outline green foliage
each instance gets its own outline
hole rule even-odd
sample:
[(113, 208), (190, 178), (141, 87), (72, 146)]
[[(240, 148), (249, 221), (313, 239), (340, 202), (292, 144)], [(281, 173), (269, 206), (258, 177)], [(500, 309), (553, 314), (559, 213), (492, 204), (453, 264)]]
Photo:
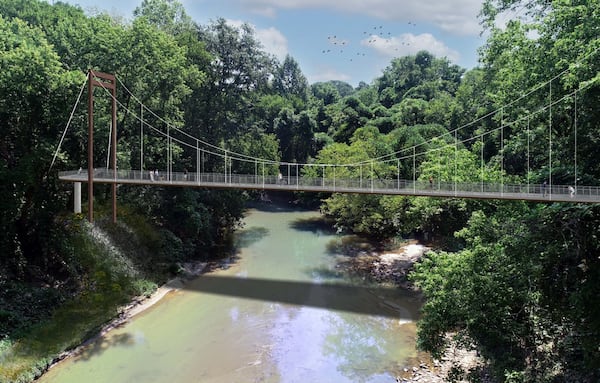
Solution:
[(278, 67), (275, 72), (275, 77), (273, 80), (273, 89), (279, 94), (292, 99), (296, 98), (301, 102), (306, 103), (308, 96), (308, 82), (301, 71), (298, 63), (290, 56), (287, 54), (281, 66)]
[(335, 226), (340, 231), (348, 231), (377, 239), (386, 239), (394, 236), (400, 232), (409, 232), (409, 228), (402, 219), (402, 211), (408, 208), (408, 199), (401, 197), (397, 197), (369, 195), (349, 195), (335, 194), (326, 200), (323, 210), (325, 214), (335, 218)]
[(93, 227), (81, 218), (75, 219), (63, 216), (57, 219), (56, 236), (61, 235), (61, 254), (69, 257), (68, 267), (71, 278), (76, 281), (77, 287), (46, 286), (35, 288), (31, 286), (14, 282), (4, 283), (0, 299), (3, 308), (0, 313), (5, 320), (0, 328), (5, 339), (0, 347), (0, 357), (4, 361), (0, 367), (0, 381), (21, 382), (30, 381), (42, 372), (51, 361), (62, 351), (76, 346), (94, 334), (99, 328), (116, 315), (118, 309), (136, 295), (148, 295), (154, 291), (158, 283), (163, 283), (169, 274), (164, 264), (173, 264), (177, 255), (176, 247), (173, 242), (179, 239), (165, 230), (160, 232), (141, 216), (124, 207), (121, 211), (123, 221), (128, 222), (113, 226), (99, 213), (98, 222), (106, 231)]
[(364, 127), (372, 116), (370, 110), (357, 98), (352, 96), (345, 99), (337, 116), (334, 117), (336, 124), (336, 130), (330, 133), (336, 142), (348, 142), (356, 130), (362, 127)]
[(314, 121), (307, 112), (302, 112), (298, 115), (294, 115), (292, 110), (288, 109), (282, 109), (274, 122), (274, 129), (277, 135), (282, 155), (282, 160), (289, 162), (293, 162), (304, 163), (307, 159), (309, 155), (313, 154), (313, 147), (311, 144), (313, 140), (314, 132), (316, 125)]
[(481, 150), (481, 143), (473, 145), (472, 151), (453, 143), (448, 144), (439, 139), (435, 139), (431, 141), (431, 147), (438, 149), (428, 151), (420, 167), (420, 180), (426, 180), (433, 176), (435, 180), (446, 182), (485, 182), (490, 183), (500, 182), (502, 175), (501, 171), (493, 164), (482, 163), (480, 159), (477, 155)]
[[(88, 16), (78, 6), (34, 0), (7, 0), (0, 2), (0, 117), (2, 133), (0, 138), (0, 242), (0, 335), (14, 334), (52, 315), (53, 306), (69, 300), (47, 325), (30, 331), (43, 342), (29, 346), (37, 352), (28, 373), (12, 380), (32, 378), (59, 349), (78, 343), (89, 330), (114, 314), (114, 307), (132, 294), (147, 294), (177, 262), (222, 247), (241, 220), (245, 198), (240, 192), (121, 186), (119, 200), (132, 208), (121, 209), (119, 225), (97, 222), (122, 251), (114, 253), (89, 236), (80, 216), (63, 216), (70, 195), (57, 183), (55, 171), (85, 165), (86, 121), (84, 108), (78, 109), (54, 170), (48, 174), (49, 163), (87, 68), (117, 74), (125, 86), (160, 117), (145, 114), (146, 123), (164, 132), (169, 124), (234, 152), (274, 160), (263, 172), (275, 176), (280, 161), (314, 162), (302, 170), (305, 176), (321, 180), (329, 177), (350, 178), (367, 185), (372, 180), (403, 178), (423, 182), (507, 182), (526, 177), (534, 182), (549, 178), (548, 146), (535, 139), (553, 133), (552, 180), (572, 184), (576, 169), (580, 183), (597, 184), (600, 177), (598, 119), (600, 3), (586, 0), (560, 1), (486, 0), (480, 16), (489, 36), (480, 51), (482, 67), (467, 71), (427, 52), (395, 59), (372, 84), (361, 83), (356, 89), (341, 80), (309, 85), (297, 62), (290, 55), (281, 63), (263, 51), (251, 25), (236, 27), (221, 19), (204, 26), (191, 21), (180, 1), (143, 0), (129, 23), (102, 13)], [(505, 381), (598, 381), (598, 281), (598, 207), (542, 206), (470, 200), (338, 195), (324, 197), (322, 210), (341, 229), (380, 238), (423, 232), (450, 246), (431, 254), (417, 269), (414, 278), (428, 298), (419, 327), (419, 343), (423, 348), (439, 354), (449, 331), (476, 347)], [(138, 109), (137, 101), (121, 90), (117, 96), (130, 110), (118, 110), (119, 166), (123, 169), (139, 167), (139, 122), (130, 111)], [(498, 128), (502, 122), (519, 120), (549, 101), (546, 86), (513, 103), (516, 96), (568, 69), (568, 73), (552, 82), (553, 96), (579, 92), (553, 105), (551, 130), (546, 112), (504, 127), (506, 142), (501, 143)], [(97, 92), (95, 165), (106, 161), (110, 102)], [(145, 169), (166, 169), (167, 148), (163, 140), (147, 135), (144, 140)], [(170, 148), (179, 171), (198, 169), (195, 150), (174, 142)], [(232, 173), (262, 174), (263, 169), (251, 161), (233, 164)], [(529, 16), (496, 28), (496, 18), (507, 9)], [(223, 172), (225, 161), (212, 157), (200, 165), (206, 171)], [(96, 195), (99, 217), (108, 195), (100, 186)], [(455, 142), (487, 131), (486, 141)], [(91, 307), (78, 320), (74, 314), (83, 304)], [(0, 342), (0, 352), (14, 346), (13, 339)], [(52, 337), (48, 329), (60, 334), (56, 344), (44, 345)], [(578, 132), (577, 169), (574, 164), (575, 128)], [(370, 164), (384, 155), (390, 162)], [(415, 161), (405, 158), (415, 147)], [(527, 175), (527, 164), (537, 171)], [(60, 320), (71, 325), (61, 330)], [(457, 135), (446, 134), (461, 126)], [(505, 105), (498, 114), (488, 113)]]
[(399, 103), (408, 96), (417, 99), (428, 101), (436, 97), (439, 92), (446, 92), (453, 95), (458, 87), (463, 70), (455, 65), (451, 65), (447, 59), (436, 58), (431, 54), (425, 51), (421, 51), (414, 56), (408, 56), (394, 59), (389, 67), (385, 69), (382, 77), (377, 80), (381, 104), (389, 108), (393, 105)]
[(350, 96), (354, 94), (355, 90), (351, 85), (343, 81), (337, 80), (332, 80), (327, 82), (329, 84), (333, 85), (337, 90), (340, 96), (340, 97), (344, 98)]
[(340, 94), (338, 90), (335, 85), (329, 82), (322, 83), (318, 82), (311, 85), (311, 89), (313, 96), (317, 99), (322, 100), (325, 106), (336, 103), (340, 98)]
[(193, 28), (193, 23), (190, 17), (187, 15), (183, 6), (179, 1), (167, 0), (143, 0), (140, 6), (135, 9), (133, 14), (137, 18), (145, 18), (150, 23), (156, 26), (160, 29), (170, 34), (176, 35), (183, 32), (184, 30)]
[(590, 380), (598, 371), (597, 345), (600, 338), (596, 305), (592, 303), (599, 292), (598, 284), (588, 281), (598, 275), (600, 264), (595, 256), (600, 242), (588, 231), (598, 223), (598, 208), (556, 206), (549, 208), (533, 209), (523, 204), (503, 204), (493, 213), (474, 212), (466, 227), (457, 234), (466, 241), (467, 248), (457, 253), (429, 253), (411, 277), (423, 291), (427, 299), (423, 309), (423, 317), (419, 324), (419, 346), (438, 355), (446, 344), (445, 332), (455, 332), (468, 338), (492, 365), (497, 376), (515, 380), (520, 376), (525, 381), (563, 381), (577, 377)]
[(32, 324), (48, 317), (57, 305), (63, 302), (64, 298), (60, 291), (49, 286), (36, 287), (26, 284), (13, 281), (3, 281), (0, 287), (0, 339), (7, 337), (16, 331), (28, 327)]
[[(387, 138), (379, 133), (377, 129), (372, 127), (366, 127), (356, 130), (349, 145), (344, 143), (333, 143), (322, 149), (316, 159), (315, 165), (303, 169), (303, 175), (307, 177), (322, 178), (325, 171), (325, 178), (332, 178), (334, 171), (336, 177), (342, 179), (353, 179), (357, 182), (362, 182), (365, 187), (373, 180), (380, 179), (388, 179), (394, 177), (396, 172), (396, 166), (379, 162), (371, 164), (368, 159), (391, 154), (391, 147), (387, 142)], [(324, 213), (334, 219), (336, 227), (341, 231), (350, 231), (374, 237), (381, 238), (392, 236), (401, 229), (397, 213), (398, 207), (404, 205), (404, 199), (371, 195), (335, 194), (325, 200), (322, 209)], [(353, 164), (350, 166), (323, 167), (318, 164)]]
[(58, 192), (54, 177), (46, 175), (52, 156), (51, 142), (56, 139), (56, 132), (52, 129), (66, 114), (59, 113), (65, 100), (75, 96), (67, 88), (82, 81), (83, 75), (63, 70), (57, 55), (41, 30), (30, 26), (18, 19), (8, 20), (0, 17), (0, 67), (5, 68), (0, 75), (0, 117), (3, 121), (0, 157), (0, 193), (5, 196), (0, 203), (0, 230), (4, 233), (0, 238), (0, 269), (11, 277), (30, 278), (29, 271), (42, 261), (34, 258), (45, 253), (44, 245), (47, 240), (46, 228), (51, 221), (53, 212), (63, 204), (66, 198)]

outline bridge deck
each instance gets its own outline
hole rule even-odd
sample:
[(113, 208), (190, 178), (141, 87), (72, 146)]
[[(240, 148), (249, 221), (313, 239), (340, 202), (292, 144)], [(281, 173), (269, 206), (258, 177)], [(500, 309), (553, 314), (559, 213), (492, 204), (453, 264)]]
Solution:
[[(351, 179), (311, 178), (291, 176), (279, 180), (276, 176), (212, 173), (171, 173), (169, 180), (163, 175), (156, 177), (148, 172), (142, 172), (134, 170), (118, 170), (115, 174), (112, 170), (95, 169), (93, 181), (97, 183), (190, 187), (228, 189), (296, 191), (336, 193), (375, 194), (483, 199), (526, 200), (532, 201), (600, 203), (600, 187), (592, 186), (579, 186), (571, 197), (568, 185), (555, 185), (544, 187), (538, 184), (495, 184), (476, 182), (471, 183), (435, 182), (431, 184), (425, 181), (378, 179)], [(68, 182), (88, 182), (87, 171), (68, 171), (59, 173), (59, 179)]]

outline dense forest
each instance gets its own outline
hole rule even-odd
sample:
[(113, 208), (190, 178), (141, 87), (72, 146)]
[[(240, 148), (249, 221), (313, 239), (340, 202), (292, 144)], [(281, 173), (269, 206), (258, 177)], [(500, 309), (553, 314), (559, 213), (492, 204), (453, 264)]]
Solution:
[[(184, 260), (210, 257), (226, 247), (229, 235), (240, 225), (248, 193), (155, 187), (120, 187), (121, 221), (115, 226), (108, 220), (109, 188), (97, 187), (98, 220), (93, 226), (69, 212), (73, 197), (68, 186), (58, 182), (56, 171), (86, 167), (87, 116), (83, 108), (76, 109), (70, 131), (51, 170), (52, 157), (88, 69), (117, 74), (127, 89), (158, 115), (146, 117), (158, 126), (163, 122), (235, 152), (278, 161), (309, 163), (355, 163), (394, 154), (417, 145), (434, 147), (456, 130), (462, 137), (493, 130), (506, 121), (516, 121), (542, 107), (555, 95), (577, 94), (554, 107), (549, 122), (548, 113), (527, 119), (527, 135), (515, 125), (505, 143), (500, 137), (483, 144), (466, 141), (449, 152), (419, 158), (417, 175), (422, 180), (470, 181), (474, 176), (540, 183), (552, 176), (557, 183), (572, 184), (574, 165), (581, 185), (600, 184), (600, 164), (595, 157), (600, 140), (600, 2), (589, 0), (485, 0), (479, 17), (488, 40), (480, 49), (480, 66), (469, 71), (424, 51), (412, 56), (394, 58), (378, 77), (355, 88), (339, 80), (309, 84), (293, 56), (280, 61), (264, 51), (250, 26), (233, 27), (222, 18), (201, 26), (190, 18), (179, 1), (143, 0), (129, 21), (103, 14), (87, 14), (79, 7), (36, 0), (1, 0), (0, 5), (0, 195), (0, 353), (19, 354), (17, 339), (52, 334), (52, 320), (65, 322), (69, 307), (94, 306), (86, 326), (97, 326), (114, 314), (114, 307), (158, 284)], [(417, 267), (411, 277), (424, 294), (423, 316), (418, 326), (418, 347), (438, 356), (450, 342), (475, 348), (485, 359), (499, 382), (595, 382), (600, 380), (600, 206), (592, 205), (335, 194), (297, 196), (308, 203), (317, 203), (338, 229), (382, 240), (405, 235), (425, 235), (437, 245)], [(0, 366), (0, 380), (27, 381), (43, 370), (55, 355), (89, 335), (89, 328), (68, 334), (53, 347), (30, 346), (34, 361), (24, 366)], [(139, 168), (138, 120), (122, 107), (117, 115), (120, 133), (117, 157), (121, 168)], [(149, 138), (144, 144), (148, 168), (166, 169), (166, 150), (171, 150), (179, 170), (195, 168), (196, 152)], [(103, 234), (121, 242), (127, 254), (108, 261)], [(96, 126), (109, 126), (109, 100), (98, 97)], [(498, 17), (511, 9), (527, 16), (498, 27)], [(549, 130), (554, 143), (550, 160), (545, 145), (529, 137), (547, 135)], [(376, 177), (395, 178), (397, 169), (377, 164)], [(512, 101), (549, 80), (552, 91), (533, 91), (518, 104)], [(118, 98), (125, 105), (134, 107), (131, 95), (119, 90)], [(94, 162), (105, 161), (108, 149), (97, 147)], [(447, 172), (445, 157), (451, 157), (457, 172)], [(411, 180), (414, 169), (406, 165), (401, 176)], [(573, 163), (574, 140), (578, 140), (577, 163)], [(109, 129), (98, 129), (98, 137), (106, 139)], [(206, 164), (216, 171), (224, 164)]]

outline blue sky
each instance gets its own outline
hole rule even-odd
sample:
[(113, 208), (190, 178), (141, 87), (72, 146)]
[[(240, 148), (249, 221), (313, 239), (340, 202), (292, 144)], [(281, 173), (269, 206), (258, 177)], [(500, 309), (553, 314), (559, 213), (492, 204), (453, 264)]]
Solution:
[[(452, 62), (468, 69), (477, 65), (477, 49), (484, 43), (477, 17), (483, 0), (216, 0), (179, 0), (193, 20), (201, 24), (206, 24), (221, 17), (236, 25), (246, 22), (253, 26), (265, 50), (282, 60), (287, 53), (296, 60), (310, 83), (332, 80), (343, 80), (355, 86), (361, 81), (371, 83), (390, 63), (393, 58), (416, 53), (424, 48), (439, 57), (448, 57)], [(81, 6), (85, 10), (103, 10), (109, 13), (130, 19), (135, 8), (141, 4), (142, 0), (61, 0)]]

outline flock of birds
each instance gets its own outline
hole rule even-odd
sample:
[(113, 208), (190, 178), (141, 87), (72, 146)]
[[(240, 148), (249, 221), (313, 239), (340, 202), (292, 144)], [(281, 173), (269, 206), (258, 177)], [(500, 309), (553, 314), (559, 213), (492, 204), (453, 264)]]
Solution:
[[(362, 50), (351, 52), (350, 43), (348, 40), (341, 38), (336, 35), (331, 35), (327, 37), (328, 49), (322, 49), (322, 54), (344, 54), (348, 55), (349, 61), (353, 61), (356, 57), (363, 57), (367, 55), (366, 51)], [(387, 45), (395, 44), (405, 46), (411, 46), (410, 42), (405, 40), (395, 42), (392, 33), (383, 29), (383, 26), (379, 25), (380, 26), (374, 26), (372, 30), (368, 31), (363, 31), (362, 37), (364, 42), (367, 44), (375, 44), (381, 42)], [(409, 21), (408, 26), (416, 27), (416, 23)], [(397, 45), (393, 50), (399, 51), (399, 47)]]

